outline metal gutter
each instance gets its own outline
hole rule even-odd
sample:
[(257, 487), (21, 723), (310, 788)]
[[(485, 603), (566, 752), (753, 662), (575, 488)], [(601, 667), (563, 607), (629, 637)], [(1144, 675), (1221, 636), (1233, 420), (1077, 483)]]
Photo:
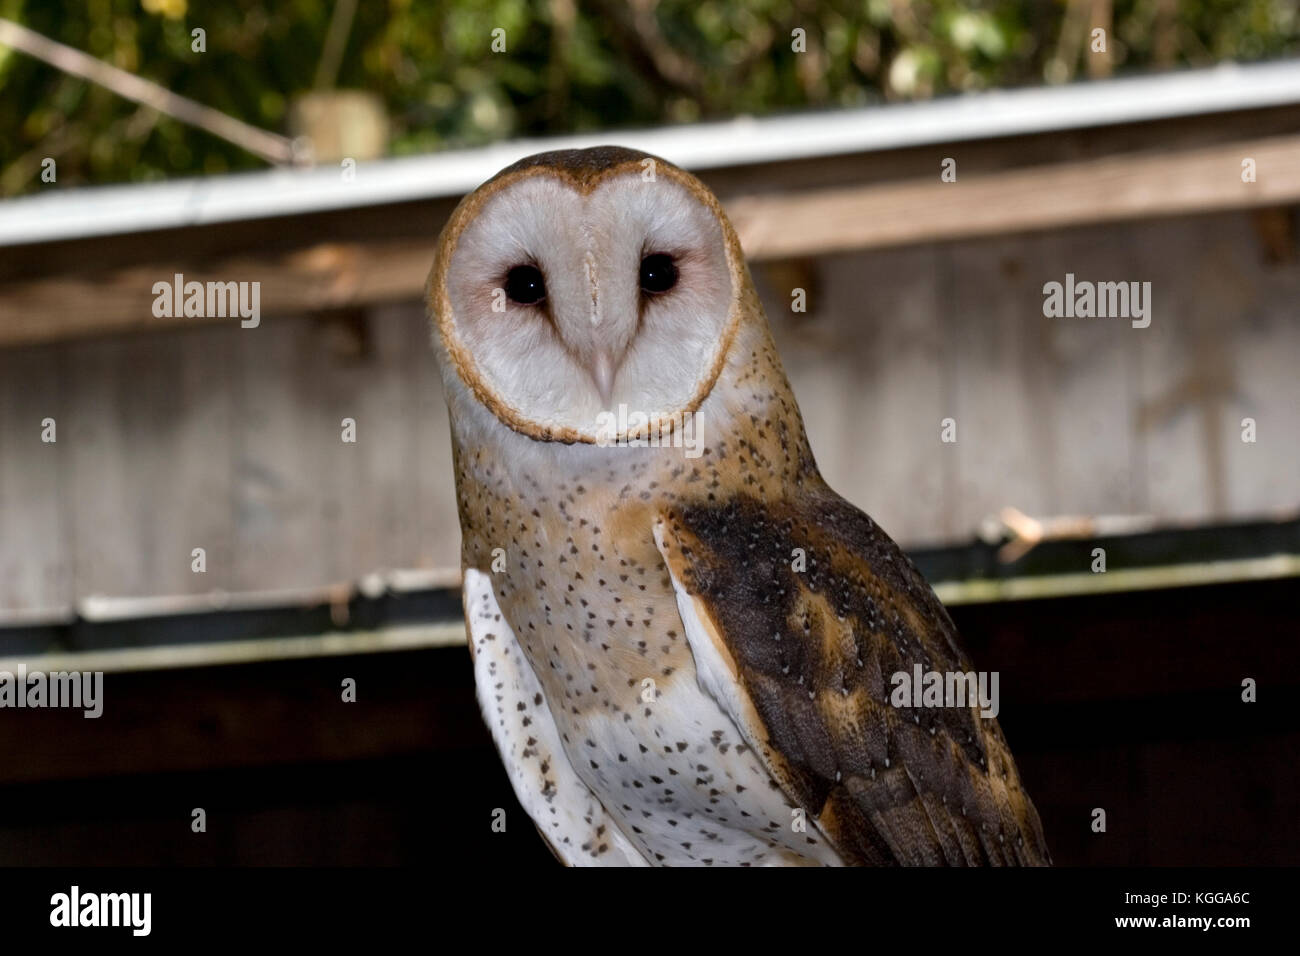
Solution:
[(306, 214), (464, 195), (510, 162), (539, 151), (616, 143), (657, 154), (688, 169), (702, 170), (1149, 121), (1300, 104), (1300, 61), (1282, 61), (1042, 87), (974, 93), (921, 102), (764, 118), (742, 117), (723, 122), (507, 142), (484, 147), (358, 164), (353, 178), (345, 182), (338, 168), (281, 169), (151, 183), (59, 190), (0, 203), (0, 247)]

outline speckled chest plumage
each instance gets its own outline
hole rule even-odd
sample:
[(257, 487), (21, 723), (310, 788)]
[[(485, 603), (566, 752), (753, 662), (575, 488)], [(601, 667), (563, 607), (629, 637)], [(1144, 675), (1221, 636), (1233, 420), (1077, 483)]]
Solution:
[(456, 466), (465, 566), (490, 570), (495, 597), (539, 679), (573, 767), (648, 859), (661, 863), (750, 864), (772, 862), (836, 862), (836, 854), (813, 825), (796, 826), (794, 808), (721, 708), (699, 686), (668, 573), (654, 543), (652, 528), (660, 509), (677, 501), (707, 498), (720, 483), (717, 460), (727, 455), (728, 441), (706, 441), (699, 458), (685, 458), (681, 449), (569, 446), (525, 446), (522, 436), (510, 436), (521, 453), (513, 458), (457, 445)]

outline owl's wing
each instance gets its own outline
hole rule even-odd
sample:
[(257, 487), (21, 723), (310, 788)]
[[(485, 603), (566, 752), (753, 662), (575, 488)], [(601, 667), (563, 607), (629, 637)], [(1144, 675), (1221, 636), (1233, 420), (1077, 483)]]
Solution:
[(569, 762), (540, 684), (498, 605), (489, 576), (473, 568), (466, 570), (463, 595), (479, 705), (505, 765), (516, 796), (556, 856), (568, 866), (648, 866)]
[(979, 716), (979, 707), (895, 707), (891, 702), (895, 672), (971, 672), (948, 614), (911, 562), (871, 519), (825, 487), (777, 505), (746, 498), (662, 512), (653, 534), (673, 580), (680, 612), (701, 685), (726, 710), (791, 800), (806, 809), (848, 862), (868, 864), (1049, 864), (1042, 829), (996, 721)]

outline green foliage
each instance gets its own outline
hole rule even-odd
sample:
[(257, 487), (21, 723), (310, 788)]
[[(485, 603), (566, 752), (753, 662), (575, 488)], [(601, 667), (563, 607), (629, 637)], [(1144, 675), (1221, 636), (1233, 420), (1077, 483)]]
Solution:
[[(1295, 55), (1300, 49), (1300, 12), (1287, 0), (1116, 0), (1105, 23), (1092, 23), (1092, 0), (925, 0), (544, 0), (390, 0), (357, 4), (336, 86), (371, 91), (387, 104), (394, 154), (422, 152), (501, 139), (917, 98), (986, 87), (1065, 81), (1087, 75)], [(292, 97), (312, 89), (333, 6), (309, 0), (141, 0), (0, 0), (0, 15), (259, 127), (283, 131)], [(184, 126), (21, 54), (0, 47), (0, 193), (38, 190), (41, 159), (57, 159), (59, 186), (146, 179), (259, 167), (262, 161), (204, 132)], [(1107, 28), (1108, 55), (1091, 54), (1088, 35), (1095, 26)], [(506, 30), (506, 53), (491, 52), (492, 30)], [(206, 52), (191, 51), (191, 30), (206, 30)], [(792, 49), (795, 30), (805, 31), (806, 52)]]

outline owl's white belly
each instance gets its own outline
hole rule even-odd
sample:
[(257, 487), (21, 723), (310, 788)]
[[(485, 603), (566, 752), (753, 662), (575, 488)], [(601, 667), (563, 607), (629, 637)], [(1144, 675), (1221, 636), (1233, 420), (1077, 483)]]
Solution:
[(680, 671), (668, 685), (642, 691), (642, 704), (625, 719), (607, 714), (555, 715), (567, 738), (565, 747), (574, 768), (649, 861), (662, 865), (840, 864), (840, 859), (805, 811), (792, 805), (719, 705), (700, 688), (693, 669)]
[(840, 859), (805, 812), (791, 805), (721, 707), (700, 688), (689, 652), (680, 649), (673, 673), (648, 684), (628, 674), (619, 681), (605, 669), (605, 683), (621, 683), (621, 688), (602, 687), (601, 706), (573, 706), (568, 676), (594, 673), (584, 662), (583, 650), (601, 645), (564, 641), (564, 620), (544, 634), (532, 629), (531, 654), (501, 609), (490, 576), (469, 568), (465, 580), (465, 608), (474, 655), (478, 699), (519, 800), (559, 855), (569, 864), (739, 865), (840, 863)]

